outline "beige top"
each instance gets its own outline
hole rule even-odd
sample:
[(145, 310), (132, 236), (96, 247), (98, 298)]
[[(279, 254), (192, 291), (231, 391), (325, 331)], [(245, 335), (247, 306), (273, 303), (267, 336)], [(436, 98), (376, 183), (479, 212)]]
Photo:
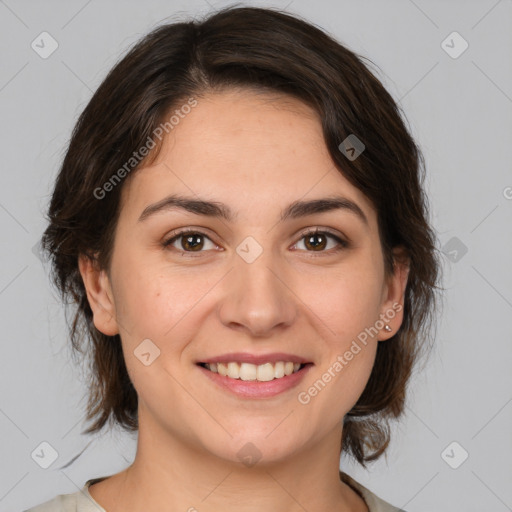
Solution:
[[(88, 491), (88, 487), (93, 484), (105, 479), (109, 477), (101, 477), (94, 479), (88, 480), (80, 491), (70, 494), (59, 495), (48, 501), (22, 512), (106, 512), (92, 497)], [(381, 499), (374, 494), (347, 474), (340, 471), (340, 478), (360, 495), (368, 506), (369, 512), (406, 512), (401, 509), (395, 507)]]

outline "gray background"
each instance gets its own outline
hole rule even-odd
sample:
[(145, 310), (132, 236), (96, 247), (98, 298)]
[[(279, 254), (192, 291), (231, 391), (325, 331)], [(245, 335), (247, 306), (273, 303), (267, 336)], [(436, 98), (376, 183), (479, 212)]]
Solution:
[[(444, 249), (445, 305), (439, 320), (436, 347), (427, 367), (412, 378), (405, 418), (393, 427), (393, 441), (386, 456), (365, 471), (344, 458), (341, 467), (381, 497), (408, 511), (503, 511), (512, 509), (512, 373), (512, 350), (510, 322), (512, 310), (511, 236), (512, 204), (512, 58), (512, 0), (436, 1), (417, 0), (367, 1), (287, 0), (246, 4), (287, 8), (324, 28), (351, 49), (368, 57), (381, 68), (380, 79), (403, 108), (413, 132), (425, 154), (433, 224)], [(75, 120), (107, 72), (128, 47), (155, 26), (188, 14), (199, 15), (232, 2), (208, 0), (182, 1), (26, 1), (0, 0), (0, 29), (1, 51), (0, 87), (2, 159), (1, 163), (0, 224), (2, 231), (0, 290), (2, 349), (0, 376), (0, 511), (22, 510), (60, 494), (77, 492), (87, 479), (119, 472), (135, 456), (135, 438), (118, 431), (93, 438), (81, 436), (85, 386), (83, 376), (70, 360), (63, 310), (34, 247), (45, 226), (44, 217), (51, 188)], [(58, 458), (47, 470), (40, 467), (30, 455), (45, 440), (58, 451)], [(44, 60), (30, 45), (45, 30), (58, 42), (58, 49)], [(455, 30), (470, 44), (458, 58), (450, 57), (440, 44)], [(463, 448), (470, 456), (457, 470), (447, 465), (460, 462)], [(59, 470), (82, 449), (87, 448), (72, 466)], [(461, 445), (444, 452), (453, 440)], [(454, 50), (461, 48), (460, 41), (453, 42)]]

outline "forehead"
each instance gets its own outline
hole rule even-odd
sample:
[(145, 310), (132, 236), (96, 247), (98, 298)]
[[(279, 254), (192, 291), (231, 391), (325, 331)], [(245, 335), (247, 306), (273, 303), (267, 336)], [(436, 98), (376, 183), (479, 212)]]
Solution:
[(172, 193), (216, 200), (231, 205), (231, 209), (236, 212), (247, 209), (247, 214), (252, 215), (263, 206), (275, 205), (276, 211), (301, 198), (308, 199), (335, 194), (340, 194), (358, 203), (370, 219), (373, 208), (369, 200), (337, 170), (323, 139), (322, 126), (317, 112), (304, 103), (290, 96), (241, 90), (218, 92), (197, 98), (197, 103), (164, 138), (160, 154), (150, 166), (137, 170), (123, 189), (124, 205), (140, 213), (149, 203), (157, 201)]

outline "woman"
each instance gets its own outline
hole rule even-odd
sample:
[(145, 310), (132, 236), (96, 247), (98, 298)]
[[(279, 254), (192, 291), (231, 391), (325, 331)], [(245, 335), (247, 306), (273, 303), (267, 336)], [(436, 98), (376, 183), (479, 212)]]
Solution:
[(43, 244), (52, 258), (53, 279), (64, 297), (71, 297), (78, 307), (70, 332), (75, 350), (88, 343), (93, 369), (86, 419), (94, 421), (85, 433), (97, 433), (110, 421), (139, 434), (135, 462), (120, 473), (88, 480), (80, 492), (58, 497), (29, 511), (252, 511), (310, 511), (386, 512), (398, 510), (339, 469), (340, 454), (352, 455), (363, 466), (384, 454), (390, 440), (388, 421), (402, 415), (409, 376), (429, 340), (440, 268), (422, 184), (423, 157), (404, 125), (397, 105), (360, 58), (316, 27), (281, 10), (230, 7), (201, 21), (163, 25), (145, 37), (114, 67), (86, 107), (75, 128), (52, 197)]

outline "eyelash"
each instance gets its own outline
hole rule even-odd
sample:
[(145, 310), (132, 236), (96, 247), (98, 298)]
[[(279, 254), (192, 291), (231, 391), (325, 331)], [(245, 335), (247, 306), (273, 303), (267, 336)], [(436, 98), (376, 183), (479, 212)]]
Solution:
[[(335, 240), (339, 245), (333, 249), (321, 251), (315, 255), (315, 251), (305, 251), (312, 253), (309, 257), (316, 257), (333, 254), (350, 247), (349, 242), (341, 238), (328, 230), (315, 229), (302, 233), (299, 240), (300, 241), (309, 236), (319, 235), (317, 234), (325, 235)], [(185, 229), (173, 234), (172, 237), (162, 243), (163, 248), (167, 248), (180, 238), (186, 235), (193, 234), (204, 236), (214, 243), (207, 234), (197, 230), (189, 229)], [(184, 250), (173, 248), (188, 257), (198, 257), (205, 251), (200, 251), (196, 253), (192, 251), (182, 251)]]

